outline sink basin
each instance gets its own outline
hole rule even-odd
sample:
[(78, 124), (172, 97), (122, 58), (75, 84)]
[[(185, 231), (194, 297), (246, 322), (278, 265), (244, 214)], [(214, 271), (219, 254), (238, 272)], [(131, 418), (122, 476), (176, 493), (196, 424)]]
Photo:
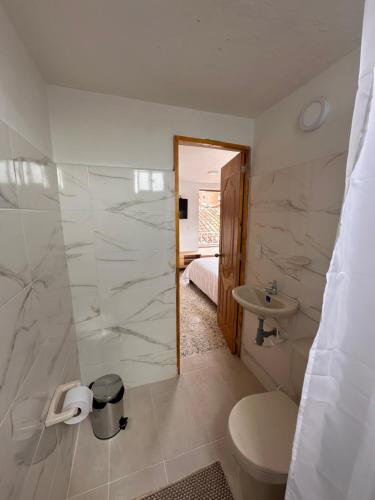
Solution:
[(276, 319), (289, 317), (295, 314), (298, 308), (298, 301), (293, 300), (280, 293), (276, 295), (270, 295), (263, 290), (249, 285), (243, 285), (233, 289), (232, 293), (235, 300), (238, 303), (247, 310), (255, 314), (259, 318), (263, 319), (270, 318)]

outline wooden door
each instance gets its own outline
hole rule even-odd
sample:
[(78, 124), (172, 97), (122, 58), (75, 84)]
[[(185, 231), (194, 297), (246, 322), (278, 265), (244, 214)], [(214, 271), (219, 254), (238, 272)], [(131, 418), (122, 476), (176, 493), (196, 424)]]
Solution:
[(236, 340), (239, 335), (239, 330), (241, 322), (239, 306), (232, 297), (232, 290), (241, 283), (241, 256), (242, 244), (244, 236), (242, 232), (245, 207), (247, 200), (245, 193), (246, 185), (246, 169), (243, 163), (243, 155), (240, 153), (221, 169), (221, 208), (219, 272), (217, 317), (219, 326), (232, 353), (238, 352), (239, 346), (236, 346)]

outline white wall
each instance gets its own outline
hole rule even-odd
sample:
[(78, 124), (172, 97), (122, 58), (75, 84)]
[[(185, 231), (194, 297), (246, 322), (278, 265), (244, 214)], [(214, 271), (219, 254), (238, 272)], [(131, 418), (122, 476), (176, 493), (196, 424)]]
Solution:
[(172, 169), (173, 163), (172, 139), (174, 134), (228, 141), (252, 146), (253, 134), (253, 120), (249, 119), (151, 103), (143, 101), (76, 90), (53, 86), (48, 88), (52, 135), (55, 160), (60, 163), (65, 163), (110, 166), (126, 166), (161, 169)]
[(199, 228), (199, 190), (204, 189), (211, 190), (216, 189), (220, 189), (220, 184), (206, 183), (196, 183), (185, 181), (180, 181), (180, 195), (184, 198), (188, 198), (188, 219), (180, 219), (180, 251), (194, 251), (198, 250)]
[(0, 430), (1, 498), (43, 498), (66, 499), (77, 426), (66, 426), (45, 428), (43, 424), (53, 393), (58, 385), (80, 378), (76, 338), (72, 318), (72, 303), (68, 284), (58, 191), (57, 169), (54, 163), (42, 157), (52, 157), (46, 86), (0, 7), (0, 270), (0, 306), (1, 344), (0, 367), (1, 376), (0, 399)]
[(70, 282), (82, 377), (82, 381), (87, 384), (107, 373), (115, 372), (120, 375), (126, 386), (132, 387), (176, 376), (175, 265), (174, 175), (172, 171), (147, 171), (148, 175), (159, 177), (159, 190), (135, 188), (139, 169), (64, 165), (59, 165), (60, 195), (64, 236)]
[[(310, 81), (306, 84), (262, 114), (256, 119), (255, 132), (255, 147), (253, 157), (252, 174), (255, 175), (311, 160), (321, 155), (321, 157), (348, 149), (348, 144), (356, 90), (358, 78), (359, 50), (355, 50), (343, 58), (327, 70)], [(301, 131), (298, 126), (298, 118), (301, 110), (313, 97), (324, 96), (330, 101), (331, 110), (326, 123), (319, 130), (308, 133)]]
[[(262, 286), (270, 280), (277, 279), (281, 291), (300, 302), (298, 314), (293, 318), (277, 323), (286, 342), (268, 349), (254, 344), (258, 318), (249, 313), (245, 313), (242, 347), (242, 359), (258, 376), (268, 389), (274, 389), (277, 384), (296, 392), (296, 384), (292, 377), (293, 345), (298, 339), (315, 336), (319, 325), (326, 274), (334, 244), (344, 188), (346, 159), (358, 76), (359, 51), (350, 54), (257, 118), (255, 125), (255, 151), (252, 168), (247, 267), (247, 281)], [(317, 96), (327, 96), (332, 108), (327, 121), (319, 130), (307, 133), (300, 131), (297, 126), (299, 112), (308, 101)], [(262, 242), (262, 257), (257, 258), (255, 241)], [(269, 321), (268, 327), (276, 326)]]
[(49, 117), (46, 86), (41, 76), (25, 50), (8, 18), (0, 7), (0, 119), (26, 139), (43, 153), (51, 158), (52, 154), (49, 123)]

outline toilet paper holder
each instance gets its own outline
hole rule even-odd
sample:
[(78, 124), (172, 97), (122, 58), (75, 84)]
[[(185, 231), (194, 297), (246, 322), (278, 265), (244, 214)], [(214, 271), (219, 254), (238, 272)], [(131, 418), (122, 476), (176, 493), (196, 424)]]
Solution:
[(52, 398), (47, 415), (45, 423), (45, 426), (48, 427), (64, 422), (69, 419), (75, 417), (78, 413), (79, 409), (77, 408), (68, 409), (60, 412), (57, 412), (58, 405), (67, 391), (75, 387), (81, 386), (82, 384), (80, 380), (75, 381), (63, 384), (57, 387)]

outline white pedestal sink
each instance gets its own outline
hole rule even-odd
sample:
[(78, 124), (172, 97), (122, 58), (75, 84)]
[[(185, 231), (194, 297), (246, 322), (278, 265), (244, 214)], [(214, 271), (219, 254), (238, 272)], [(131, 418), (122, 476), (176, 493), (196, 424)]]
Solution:
[(276, 295), (272, 295), (259, 288), (254, 287), (250, 285), (243, 285), (233, 289), (232, 293), (235, 300), (238, 303), (247, 310), (253, 313), (260, 319), (272, 318), (277, 319), (289, 317), (295, 314), (298, 309), (299, 303), (280, 293)]

